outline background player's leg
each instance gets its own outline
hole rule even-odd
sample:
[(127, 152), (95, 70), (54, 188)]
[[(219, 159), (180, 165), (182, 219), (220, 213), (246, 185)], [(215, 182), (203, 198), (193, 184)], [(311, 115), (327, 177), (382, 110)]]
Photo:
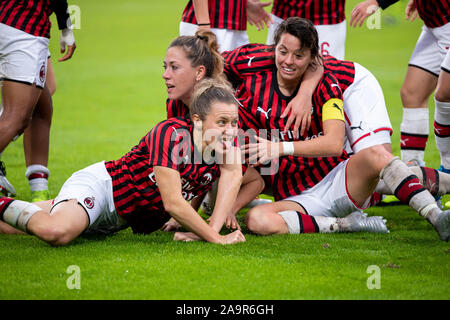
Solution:
[(49, 141), (51, 121), (53, 108), (51, 95), (49, 89), (46, 84), (41, 94), (34, 110), (32, 119), (29, 126), (25, 129), (23, 142), (26, 166), (27, 167), (25, 175), (28, 179), (31, 192), (31, 202), (46, 200), (50, 198), (48, 190), (48, 179), (50, 173), (48, 169)]
[(10, 81), (3, 81), (2, 90), (2, 99), (3, 111), (0, 117), (0, 152), (2, 152), (15, 136), (22, 133), (28, 125), (35, 106), (42, 90), (34, 85), (31, 85)]
[(409, 162), (414, 160), (418, 160), (418, 165), (424, 165), (424, 152), (429, 132), (429, 121), (428, 100), (433, 91), (436, 87), (437, 81), (437, 77), (431, 73), (416, 67), (409, 66), (407, 72), (404, 82), (401, 89), (401, 96), (403, 107), (403, 115), (402, 122), (400, 126), (401, 134), (401, 159), (405, 162)]
[(441, 156), (441, 165), (445, 172), (450, 173), (450, 72), (442, 70), (440, 74), (435, 96), (435, 121), (434, 128), (436, 139), (436, 144)]

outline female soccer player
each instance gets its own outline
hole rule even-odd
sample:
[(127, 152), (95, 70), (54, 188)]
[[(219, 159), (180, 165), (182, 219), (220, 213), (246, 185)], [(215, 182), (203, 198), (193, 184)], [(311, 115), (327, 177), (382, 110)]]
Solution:
[(268, 26), (273, 22), (270, 16), (263, 8), (271, 4), (270, 1), (262, 3), (258, 0), (189, 0), (183, 12), (182, 18), (179, 28), (181, 37), (182, 35), (193, 36), (197, 30), (203, 30), (212, 31), (216, 36), (220, 52), (231, 50), (250, 42), (246, 31), (247, 27), (247, 17), (249, 23), (256, 26), (258, 31), (264, 28), (264, 23)]
[[(437, 206), (434, 199), (405, 164), (388, 152), (383, 144), (383, 136), (377, 141), (376, 134), (371, 132), (368, 139), (364, 134), (358, 140), (367, 140), (350, 160), (343, 161), (330, 169), (326, 181), (313, 183), (317, 176), (310, 173), (296, 183), (292, 178), (300, 175), (288, 169), (279, 171), (277, 175), (288, 176), (279, 188), (291, 185), (295, 191), (297, 186), (299, 196), (290, 196), (288, 192), (279, 191), (278, 199), (291, 200), (261, 206), (248, 213), (249, 228), (258, 233), (268, 234), (281, 232), (280, 225), (286, 232), (292, 221), (296, 223), (290, 230), (299, 231), (297, 212), (307, 213), (313, 216), (345, 216), (352, 212), (367, 208), (378, 180), (382, 178), (388, 189), (393, 190), (399, 198), (415, 209), (435, 227), (442, 240), (448, 241), (450, 233), (450, 211), (442, 212)], [(298, 139), (291, 135), (281, 136), (282, 143), (274, 142), (257, 137), (258, 143), (252, 143), (246, 146), (251, 162), (258, 164), (281, 157), (279, 163), (288, 161), (285, 156), (307, 157), (308, 161), (323, 159), (331, 154), (338, 155), (343, 145), (345, 136), (345, 120), (343, 102), (335, 97), (327, 102), (320, 111), (321, 119), (311, 121), (310, 133), (318, 125), (323, 125), (320, 132)], [(301, 81), (302, 71), (315, 60), (317, 42), (317, 33), (307, 19), (289, 18), (279, 26), (275, 37), (276, 41), (275, 54), (276, 76), (272, 83), (278, 84), (280, 88), (291, 88), (284, 95), (295, 95)], [(267, 110), (266, 100), (257, 97), (247, 98), (249, 90), (260, 90), (265, 87), (259, 84), (255, 77), (249, 78), (239, 89), (247, 107), (247, 121), (252, 124), (261, 124), (262, 115), (272, 114), (270, 121), (277, 123), (276, 115), (282, 112), (281, 108), (268, 99), (271, 110)], [(350, 100), (361, 101), (361, 97), (367, 94), (373, 99), (372, 108), (378, 111), (381, 101), (376, 87), (366, 88), (362, 95), (354, 92)], [(285, 220), (275, 213), (285, 210), (293, 210)], [(372, 131), (370, 118), (362, 118)], [(313, 182), (301, 189), (301, 183), (308, 180)], [(246, 73), (241, 69), (234, 73), (234, 77)], [(449, 183), (448, 177), (441, 175), (445, 180), (443, 188)], [(332, 117), (329, 110), (339, 110), (342, 114), (334, 113)], [(230, 70), (238, 70), (234, 64), (230, 62)], [(365, 105), (360, 107), (360, 113), (364, 115)], [(339, 84), (331, 83), (330, 89), (335, 86), (340, 89)], [(327, 167), (323, 165), (315, 168), (319, 171)], [(313, 104), (317, 102), (317, 96), (313, 95)], [(364, 131), (364, 126), (359, 122), (359, 129)], [(328, 223), (323, 229), (331, 229)], [(265, 91), (258, 96), (265, 97)], [(360, 141), (354, 141), (353, 148)], [(368, 73), (363, 73), (365, 77), (369, 77)], [(335, 225), (331, 230), (338, 230)], [(239, 66), (245, 65), (241, 60)], [(239, 56), (235, 53), (230, 56)], [(435, 179), (438, 185), (440, 180)], [(328, 76), (325, 71), (324, 78)]]
[[(190, 118), (189, 107), (191, 103), (195, 85), (200, 81), (210, 78), (220, 82), (226, 82), (223, 72), (223, 59), (219, 52), (216, 37), (211, 31), (199, 30), (195, 36), (181, 36), (172, 41), (167, 50), (164, 62), (164, 66), (165, 70), (163, 76), (167, 89), (168, 96), (167, 103), (167, 118), (177, 117)], [(240, 228), (235, 218), (235, 213), (250, 202), (257, 197), (264, 187), (264, 182), (255, 169), (249, 168), (244, 174), (241, 191), (233, 209), (234, 214), (227, 218), (226, 223), (226, 227)], [(208, 200), (208, 211), (213, 212), (214, 207), (228, 206), (228, 203), (218, 203), (214, 206), (212, 202)], [(163, 228), (167, 231), (175, 229), (180, 226), (172, 219), (169, 224)], [(198, 198), (191, 203), (196, 210), (200, 205), (201, 200)], [(224, 199), (220, 195), (219, 199)], [(219, 188), (218, 192), (222, 192)]]
[[(159, 229), (172, 216), (181, 224), (206, 241), (224, 244), (232, 244), (246, 240), (239, 230), (225, 236), (220, 235), (195, 212), (188, 202), (208, 190), (219, 175), (226, 177), (227, 185), (219, 185), (227, 191), (223, 193), (227, 203), (234, 203), (242, 178), (239, 149), (231, 146), (237, 134), (238, 122), (237, 102), (229, 88), (212, 80), (201, 83), (192, 98), (191, 106), (192, 120), (176, 118), (160, 122), (129, 152), (118, 160), (97, 163), (75, 173), (66, 181), (57, 197), (53, 200), (35, 204), (4, 197), (0, 197), (0, 219), (17, 229), (36, 236), (42, 240), (56, 246), (67, 244), (82, 233), (111, 233), (130, 226), (135, 233), (149, 233)], [(212, 223), (222, 226), (228, 209), (225, 205)], [(233, 157), (225, 159), (238, 159), (217, 164), (220, 155)]]
[[(21, 134), (28, 125), (33, 115), (33, 124), (41, 115), (38, 110), (34, 111), (35, 106), (45, 86), (47, 69), (48, 47), (51, 24), (49, 17), (55, 11), (61, 34), (60, 44), (63, 52), (67, 49), (67, 53), (58, 61), (70, 59), (76, 47), (72, 29), (70, 27), (70, 19), (67, 9), (67, 0), (50, 1), (45, 0), (27, 0), (25, 1), (0, 1), (0, 74), (2, 102), (3, 109), (0, 113), (0, 154), (16, 136)], [(15, 195), (15, 190), (6, 178), (6, 172), (3, 164), (0, 160), (0, 193)]]

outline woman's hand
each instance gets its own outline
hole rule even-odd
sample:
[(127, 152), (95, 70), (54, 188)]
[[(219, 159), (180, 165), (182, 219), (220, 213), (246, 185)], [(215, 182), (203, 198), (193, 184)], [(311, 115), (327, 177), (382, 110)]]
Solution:
[(182, 226), (173, 218), (172, 218), (167, 222), (165, 223), (161, 229), (163, 231), (167, 232), (179, 230)]
[(250, 165), (254, 166), (258, 166), (262, 164), (265, 164), (270, 161), (274, 159), (279, 158), (282, 154), (282, 144), (278, 142), (273, 142), (269, 140), (256, 136), (257, 143), (250, 143), (244, 146), (244, 153), (248, 155), (248, 160)]
[(353, 9), (351, 13), (349, 25), (353, 27), (357, 27), (357, 26), (361, 27), (365, 20), (379, 9), (379, 5), (377, 1), (375, 0), (367, 0), (357, 4)]
[(311, 121), (311, 116), (312, 104), (311, 97), (300, 94), (292, 99), (288, 104), (285, 110), (281, 116), (283, 118), (289, 115), (284, 131), (285, 134), (293, 125), (293, 133), (296, 137), (300, 127), (300, 137), (309, 129)]
[(418, 14), (417, 8), (414, 0), (410, 0), (405, 9), (405, 18), (410, 21), (412, 22), (413, 21), (417, 18)]

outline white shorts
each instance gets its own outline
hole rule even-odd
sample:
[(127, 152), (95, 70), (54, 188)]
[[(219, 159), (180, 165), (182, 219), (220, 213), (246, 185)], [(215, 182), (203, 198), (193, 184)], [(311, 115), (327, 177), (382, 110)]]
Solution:
[(53, 209), (58, 203), (72, 199), (76, 199), (86, 212), (89, 219), (89, 227), (83, 232), (88, 233), (98, 233), (109, 234), (123, 229), (128, 226), (125, 220), (118, 215), (115, 209), (113, 194), (112, 180), (105, 167), (104, 162), (99, 162), (76, 172), (65, 182), (56, 198), (54, 199), (50, 213), (51, 215)]
[(449, 73), (450, 73), (450, 48), (447, 52), (447, 53), (441, 65), (441, 69)]
[[(249, 39), (248, 35), (246, 31), (233, 30), (225, 29), (211, 28), (211, 30), (216, 36), (219, 47), (219, 52), (230, 51), (236, 48), (249, 43)], [(180, 36), (194, 36), (198, 28), (198, 25), (184, 22), (180, 22), (179, 30), (180, 32)]]
[(450, 45), (450, 22), (440, 27), (430, 28), (426, 26), (422, 26), (422, 31), (417, 42), (409, 62), (409, 66), (414, 66), (425, 70), (437, 76), (439, 76), (441, 64), (444, 59)]
[(31, 84), (35, 83), (38, 87), (43, 88), (45, 83), (47, 68), (48, 51), (49, 39), (44, 37), (37, 37), (7, 25), (0, 23), (0, 80), (9, 80)]
[(355, 211), (361, 211), (368, 208), (370, 201), (370, 196), (367, 200), (362, 208), (358, 207), (353, 201), (347, 192), (346, 170), (349, 159), (340, 163), (321, 180), (318, 184), (296, 196), (286, 198), (282, 201), (292, 201), (301, 205), (309, 215), (314, 216), (344, 217)]
[[(338, 59), (343, 60), (345, 55), (346, 26), (346, 21), (345, 20), (340, 23), (331, 25), (315, 25), (319, 38), (319, 50), (322, 55), (330, 55), (335, 57)], [(274, 22), (269, 28), (266, 43), (269, 44), (274, 44), (274, 38), (275, 32), (279, 24), (281, 24), (284, 20), (272, 14), (271, 15), (274, 21)]]
[(346, 136), (348, 140), (348, 145), (351, 149), (346, 151), (352, 153), (356, 153), (361, 150), (377, 145), (391, 143), (390, 136), (392, 133), (392, 127), (386, 107), (383, 92), (378, 82), (372, 73), (358, 63), (354, 63), (355, 67), (355, 77), (354, 82), (343, 92), (344, 111), (346, 119)]

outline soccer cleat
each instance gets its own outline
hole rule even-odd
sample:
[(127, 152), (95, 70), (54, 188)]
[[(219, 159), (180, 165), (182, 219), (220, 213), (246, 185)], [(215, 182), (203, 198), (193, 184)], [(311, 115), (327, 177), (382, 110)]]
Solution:
[(361, 232), (384, 233), (389, 233), (386, 224), (386, 220), (381, 216), (372, 216), (368, 217), (367, 215), (361, 212), (357, 211), (352, 213), (345, 218), (349, 226), (349, 232)]
[(31, 201), (29, 202), (38, 202), (43, 201), (50, 200), (50, 195), (49, 190), (42, 190), (38, 191), (32, 191), (31, 194)]
[(16, 196), (16, 191), (10, 182), (7, 180), (6, 175), (6, 170), (3, 162), (1, 160), (0, 163), (0, 193), (4, 194), (5, 196), (12, 197)]
[(443, 211), (445, 212), (440, 213), (436, 221), (433, 226), (438, 233), (440, 237), (441, 240), (448, 242), (450, 238), (450, 210)]

